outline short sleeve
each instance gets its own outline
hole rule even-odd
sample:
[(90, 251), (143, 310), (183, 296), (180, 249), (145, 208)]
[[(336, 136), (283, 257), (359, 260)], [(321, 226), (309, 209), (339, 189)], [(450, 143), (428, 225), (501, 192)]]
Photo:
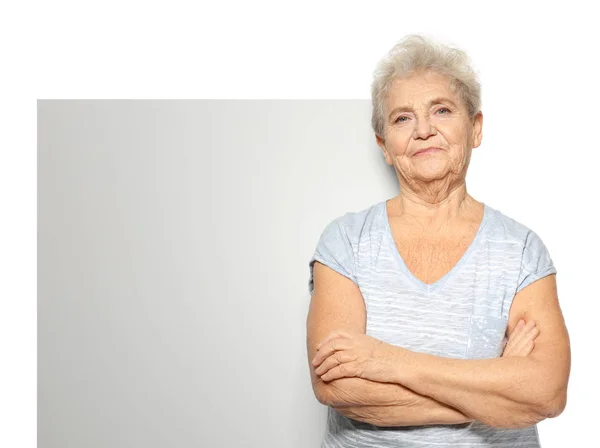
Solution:
[(521, 263), (521, 269), (518, 282), (516, 293), (535, 281), (549, 275), (557, 272), (548, 250), (539, 236), (534, 232), (530, 230), (527, 235)]
[(310, 296), (312, 296), (314, 289), (313, 272), (314, 262), (318, 261), (344, 276), (357, 283), (355, 273), (354, 252), (349, 238), (339, 218), (327, 225), (320, 237), (315, 251), (309, 263), (309, 280), (308, 284)]

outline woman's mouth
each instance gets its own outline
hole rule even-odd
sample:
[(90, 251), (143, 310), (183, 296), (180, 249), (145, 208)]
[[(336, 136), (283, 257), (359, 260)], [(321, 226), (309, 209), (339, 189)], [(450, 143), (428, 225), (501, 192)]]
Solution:
[(426, 148), (418, 151), (413, 155), (424, 155), (434, 153), (441, 151), (441, 149), (436, 147), (429, 147), (431, 148)]

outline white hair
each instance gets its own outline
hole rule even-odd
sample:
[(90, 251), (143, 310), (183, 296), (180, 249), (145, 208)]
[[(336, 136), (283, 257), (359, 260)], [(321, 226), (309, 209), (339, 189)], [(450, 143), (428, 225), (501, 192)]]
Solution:
[(432, 71), (445, 76), (449, 78), (451, 91), (459, 96), (466, 107), (471, 120), (481, 109), (481, 88), (477, 75), (470, 65), (470, 59), (464, 51), (434, 41), (430, 38), (416, 34), (410, 34), (401, 39), (376, 66), (371, 87), (372, 107), (373, 105), (371, 124), (376, 135), (384, 137), (385, 131), (385, 104), (388, 92), (393, 81), (409, 77), (414, 74)]

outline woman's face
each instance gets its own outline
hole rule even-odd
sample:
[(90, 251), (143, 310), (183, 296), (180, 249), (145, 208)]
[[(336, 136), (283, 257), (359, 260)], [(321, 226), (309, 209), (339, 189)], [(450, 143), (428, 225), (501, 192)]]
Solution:
[[(383, 151), (387, 165), (395, 167), (398, 175), (408, 183), (431, 181), (441, 179), (451, 180), (464, 179), (469, 163), (472, 148), (481, 144), (482, 113), (477, 114), (473, 120), (469, 119), (466, 105), (451, 92), (448, 78), (435, 72), (421, 73), (406, 79), (398, 79), (394, 81), (386, 99), (384, 118), (384, 139), (377, 135), (377, 142)], [(430, 147), (441, 148), (437, 150), (416, 154), (420, 150)]]

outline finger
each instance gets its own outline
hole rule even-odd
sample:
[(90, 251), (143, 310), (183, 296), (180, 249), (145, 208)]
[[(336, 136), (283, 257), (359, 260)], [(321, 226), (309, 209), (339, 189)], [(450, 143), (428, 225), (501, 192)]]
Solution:
[(525, 347), (525, 356), (528, 356), (533, 350), (535, 346), (535, 341), (531, 340)]
[(507, 337), (507, 341), (505, 344), (502, 356), (509, 356), (513, 351), (515, 344), (518, 340), (518, 337), (525, 323), (523, 319), (520, 319), (512, 331)]
[(537, 338), (537, 337), (540, 333), (539, 327), (536, 326), (529, 330), (525, 338), (528, 341), (532, 341)]
[(519, 328), (515, 330), (511, 336), (511, 338), (515, 343), (519, 341), (526, 335), (529, 330), (535, 326), (535, 321), (532, 320), (526, 323), (522, 324)]
[(335, 338), (331, 340), (321, 347), (321, 348), (316, 354), (312, 361), (313, 366), (318, 366), (326, 359), (338, 350), (346, 350), (352, 347), (348, 339)]
[(519, 347), (511, 347), (504, 352), (502, 356), (505, 357), (523, 356), (527, 356), (531, 351), (533, 347), (529, 345), (533, 342), (530, 341)]
[(509, 356), (513, 354), (514, 352), (514, 348), (515, 344), (513, 340), (509, 340), (506, 345), (504, 349), (502, 357), (503, 356)]
[(511, 337), (519, 332), (525, 323), (523, 319), (520, 319), (510, 335)]
[(316, 368), (315, 373), (320, 376), (324, 374), (331, 369), (343, 363), (353, 361), (354, 357), (347, 351), (337, 351), (325, 360), (321, 365)]
[(532, 341), (528, 341), (530, 342), (525, 343), (520, 350), (521, 351), (516, 351), (514, 352), (514, 356), (527, 356), (532, 352), (534, 347), (534, 342)]
[(336, 338), (340, 337), (343, 338), (347, 338), (351, 336), (346, 332), (341, 330), (335, 330), (332, 332), (324, 339), (317, 345), (316, 349), (318, 350), (325, 344), (330, 340)]
[(355, 375), (357, 363), (351, 362), (349, 363), (342, 363), (328, 371), (327, 373), (321, 376), (321, 380), (326, 381), (330, 381), (336, 379), (347, 377), (354, 377)]
[(525, 343), (533, 338), (535, 338), (539, 332), (539, 328), (536, 325), (535, 321), (530, 321), (523, 329), (521, 333), (518, 338), (519, 344)]
[(515, 343), (514, 350), (515, 352), (520, 354), (521, 351), (528, 350), (528, 345), (536, 338), (539, 333), (538, 327), (534, 327), (524, 335)]
[(510, 335), (507, 342), (503, 352), (503, 356), (512, 356), (522, 354), (518, 351), (522, 346), (523, 341), (525, 341), (526, 330), (527, 326), (524, 319), (520, 319)]
[(539, 331), (539, 326), (538, 326), (536, 321), (534, 320), (532, 320), (532, 324), (530, 329), (529, 330), (530, 332), (535, 330), (538, 329)]
[(319, 350), (321, 346), (322, 346), (327, 343), (327, 342), (333, 338), (337, 337), (338, 333), (336, 329), (335, 331), (331, 332), (317, 345), (316, 349)]
[(325, 339), (317, 346), (317, 350), (330, 340), (337, 338), (352, 338), (352, 337), (348, 332), (341, 330), (333, 330), (335, 331), (331, 332), (329, 336)]

